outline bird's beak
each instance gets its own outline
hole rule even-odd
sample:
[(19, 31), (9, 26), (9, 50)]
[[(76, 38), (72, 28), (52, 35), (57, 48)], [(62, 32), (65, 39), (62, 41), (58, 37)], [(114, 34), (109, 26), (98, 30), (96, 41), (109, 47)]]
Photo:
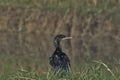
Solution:
[(72, 39), (72, 37), (71, 37), (66, 37), (61, 40)]

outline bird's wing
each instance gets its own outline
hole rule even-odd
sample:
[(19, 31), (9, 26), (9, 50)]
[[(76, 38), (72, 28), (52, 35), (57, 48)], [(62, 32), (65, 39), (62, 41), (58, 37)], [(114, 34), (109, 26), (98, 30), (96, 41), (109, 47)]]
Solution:
[(68, 66), (70, 66), (70, 61), (67, 55), (62, 55), (62, 59), (63, 65)]
[(60, 65), (61, 62), (59, 56), (57, 55), (53, 55), (55, 56), (51, 56), (50, 59), (50, 65), (52, 66), (56, 66)]

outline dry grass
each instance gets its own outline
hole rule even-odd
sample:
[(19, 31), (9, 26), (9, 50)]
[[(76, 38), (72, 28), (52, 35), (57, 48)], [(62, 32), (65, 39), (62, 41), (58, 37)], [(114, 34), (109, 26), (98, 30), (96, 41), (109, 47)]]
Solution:
[[(115, 19), (117, 21), (116, 19), (119, 19), (119, 16), (116, 18), (112, 16), (114, 14), (104, 13), (98, 14), (89, 12), (85, 13), (74, 10), (70, 10), (62, 11), (58, 13), (58, 11), (54, 11), (33, 9), (28, 10), (28, 9), (23, 10), (14, 8), (4, 8), (6, 9), (1, 9), (0, 14), (0, 19), (1, 23), (0, 24), (0, 37), (1, 35), (0, 42), (0, 47), (1, 45), (0, 53), (5, 53), (12, 54), (16, 53), (17, 54), (28, 54), (40, 56), (44, 57), (48, 57), (52, 53), (54, 49), (53, 42), (53, 37), (57, 34), (61, 33), (67, 35), (67, 36), (71, 36), (74, 38), (70, 41), (66, 42), (64, 42), (63, 46), (64, 50), (71, 58), (76, 57), (82, 57), (86, 56), (89, 58), (103, 58), (109, 56), (111, 61), (113, 56), (118, 57), (120, 50), (120, 27), (119, 23), (114, 23)], [(46, 49), (47, 46), (47, 51)]]

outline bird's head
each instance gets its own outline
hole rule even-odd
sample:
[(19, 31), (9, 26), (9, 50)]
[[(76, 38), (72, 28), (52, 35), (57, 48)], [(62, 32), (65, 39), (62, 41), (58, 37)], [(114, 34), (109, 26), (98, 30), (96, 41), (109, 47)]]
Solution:
[(59, 41), (63, 40), (71, 39), (73, 37), (68, 37), (64, 35), (60, 34), (58, 35), (54, 38), (55, 43), (56, 42), (61, 42)]
[(57, 47), (61, 48), (60, 41), (70, 39), (73, 37), (67, 37), (64, 35), (60, 34), (58, 35), (54, 38), (54, 43), (56, 48)]

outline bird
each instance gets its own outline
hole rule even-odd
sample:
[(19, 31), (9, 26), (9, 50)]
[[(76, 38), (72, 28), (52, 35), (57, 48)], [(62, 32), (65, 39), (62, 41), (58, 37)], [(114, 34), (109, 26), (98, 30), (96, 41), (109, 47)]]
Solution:
[(69, 57), (62, 51), (61, 42), (61, 41), (73, 38), (71, 37), (66, 37), (66, 36), (62, 34), (59, 34), (55, 36), (54, 40), (54, 44), (56, 48), (54, 52), (49, 58), (49, 62), (51, 66), (51, 70), (55, 73), (57, 72), (61, 72), (61, 74), (64, 74), (69, 71), (70, 67), (71, 66)]

